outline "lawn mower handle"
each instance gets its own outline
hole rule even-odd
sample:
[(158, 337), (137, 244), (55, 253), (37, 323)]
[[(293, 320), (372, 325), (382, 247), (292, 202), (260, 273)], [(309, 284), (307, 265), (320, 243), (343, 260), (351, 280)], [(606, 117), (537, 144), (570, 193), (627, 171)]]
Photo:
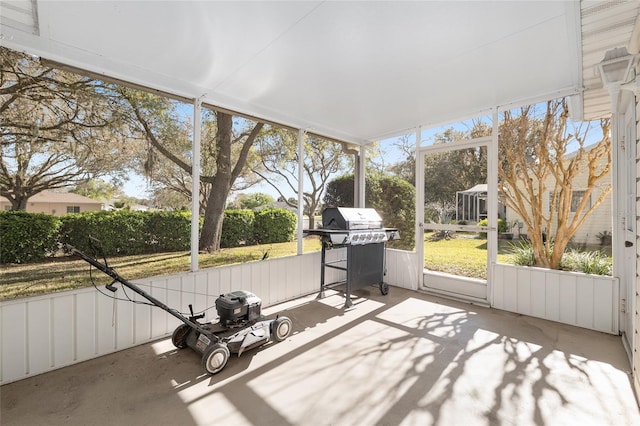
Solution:
[(217, 341), (217, 337), (204, 328), (194, 320), (192, 321), (174, 309), (170, 308), (162, 302), (141, 289), (135, 284), (130, 282), (121, 276), (112, 268), (105, 264), (103, 264), (67, 243), (67, 249), (72, 255), (77, 255), (85, 261), (113, 279), (113, 281), (106, 287), (112, 291), (117, 290), (113, 286), (114, 282), (118, 282), (125, 286), (146, 299), (156, 306), (164, 310), (184, 323), (199, 332), (204, 334)]

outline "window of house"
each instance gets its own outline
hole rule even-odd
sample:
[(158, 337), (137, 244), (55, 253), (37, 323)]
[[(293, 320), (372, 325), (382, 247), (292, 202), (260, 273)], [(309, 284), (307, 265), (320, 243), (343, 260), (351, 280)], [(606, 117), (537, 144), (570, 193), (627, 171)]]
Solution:
[(67, 213), (80, 213), (80, 207), (78, 206), (67, 206)]
[[(570, 211), (571, 213), (575, 213), (578, 207), (585, 195), (586, 191), (582, 190), (576, 190), (572, 192)], [(589, 199), (586, 207), (587, 209), (591, 207), (591, 197), (589, 194)], [(549, 202), (551, 202), (552, 193), (549, 191)], [(556, 204), (558, 202), (556, 199)]]
[[(581, 190), (583, 191), (573, 191), (572, 194), (571, 208), (570, 212), (575, 212), (585, 195), (585, 191)], [(591, 207), (591, 201), (590, 196), (589, 194), (589, 199), (586, 207), (588, 208)]]

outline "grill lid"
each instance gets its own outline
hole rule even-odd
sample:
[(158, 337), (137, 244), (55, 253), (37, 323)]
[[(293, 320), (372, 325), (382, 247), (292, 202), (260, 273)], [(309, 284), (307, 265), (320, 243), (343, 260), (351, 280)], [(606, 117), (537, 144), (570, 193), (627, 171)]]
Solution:
[(322, 215), (323, 229), (343, 230), (382, 229), (382, 219), (374, 209), (370, 208), (356, 208), (337, 207), (333, 208), (325, 208)]

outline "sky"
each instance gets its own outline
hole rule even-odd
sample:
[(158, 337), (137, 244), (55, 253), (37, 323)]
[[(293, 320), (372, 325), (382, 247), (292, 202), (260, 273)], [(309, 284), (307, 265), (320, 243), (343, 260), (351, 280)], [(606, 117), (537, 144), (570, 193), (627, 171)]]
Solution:
[[(470, 129), (473, 125), (473, 120), (467, 120), (456, 123), (448, 124), (428, 129), (422, 129), (421, 136), (422, 141), (420, 145), (425, 146), (432, 145), (435, 140), (435, 136), (450, 128), (463, 132)], [(141, 199), (149, 198), (147, 180), (141, 176), (133, 173), (129, 175), (129, 180), (123, 184), (123, 189), (126, 195)], [(386, 166), (396, 163), (401, 160), (401, 153), (392, 145), (403, 136), (391, 138), (379, 142), (380, 148), (384, 156), (384, 162)], [(276, 190), (266, 183), (254, 185), (243, 193), (265, 193), (270, 195), (276, 199), (279, 195)], [(602, 137), (597, 123), (593, 123), (588, 144), (597, 142)], [(491, 122), (493, 117), (480, 117), (484, 121)], [(409, 135), (411, 142), (415, 141), (415, 133)], [(289, 196), (296, 196), (292, 192)]]

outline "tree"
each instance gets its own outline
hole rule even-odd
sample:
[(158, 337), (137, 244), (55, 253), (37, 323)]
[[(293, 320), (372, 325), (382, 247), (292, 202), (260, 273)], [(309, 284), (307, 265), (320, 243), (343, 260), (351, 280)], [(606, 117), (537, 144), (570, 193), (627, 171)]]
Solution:
[[(601, 185), (600, 181), (609, 173), (611, 162), (610, 124), (608, 119), (600, 121), (603, 137), (591, 147), (586, 144), (591, 129), (588, 123), (577, 126), (572, 133), (568, 129), (568, 108), (565, 98), (547, 102), (544, 114), (537, 118), (535, 106), (528, 106), (520, 109), (519, 113), (508, 111), (503, 113), (500, 125), (499, 148), (501, 164), (499, 168), (499, 189), (505, 198), (505, 204), (521, 217), (527, 229), (537, 266), (558, 269), (565, 250), (571, 239), (593, 211), (602, 203), (611, 189), (610, 185)], [(582, 185), (578, 187), (577, 178), (584, 172), (587, 176)], [(596, 188), (600, 192), (595, 201), (590, 202), (592, 194), (596, 193)], [(580, 198), (574, 191), (574, 187), (581, 189)]]
[(179, 211), (180, 210), (190, 210), (190, 192), (188, 196), (180, 192), (175, 191), (165, 187), (159, 187), (153, 190), (153, 205), (158, 209)]
[(309, 229), (315, 228), (314, 217), (321, 204), (322, 197), (327, 183), (331, 177), (344, 168), (347, 161), (344, 155), (341, 144), (319, 137), (307, 135), (304, 142), (304, 153), (298, 153), (297, 133), (285, 129), (276, 129), (272, 128), (258, 140), (256, 147), (259, 164), (252, 170), (279, 193), (279, 199), (283, 200), (291, 207), (297, 208), (297, 199), (287, 198), (284, 193), (286, 189), (298, 195), (298, 167), (299, 155), (303, 155), (303, 168), (305, 179), (305, 189), (303, 193), (304, 207), (303, 212), (309, 217)]
[[(200, 195), (204, 213), (204, 219), (199, 244), (200, 251), (212, 252), (219, 249), (224, 210), (228, 196), (233, 186), (242, 174), (252, 145), (262, 130), (263, 123), (254, 123), (244, 119), (235, 118), (229, 113), (204, 109), (202, 119), (201, 146), (201, 171), (200, 180), (202, 187)], [(147, 159), (144, 163), (145, 173), (155, 179), (154, 174), (155, 167), (159, 164), (170, 165), (174, 177), (182, 180), (185, 188), (190, 180), (192, 166), (190, 150), (185, 149), (188, 133), (178, 116), (179, 112), (169, 100), (153, 94), (122, 87), (120, 91), (122, 97), (129, 105), (135, 118), (135, 124), (145, 137), (150, 147)], [(171, 163), (158, 161), (156, 157), (162, 157)]]
[(11, 201), (13, 210), (24, 210), (30, 197), (44, 190), (62, 188), (76, 185), (88, 179), (110, 174), (122, 177), (128, 158), (122, 149), (126, 132), (122, 112), (114, 101), (112, 86), (89, 78), (43, 65), (35, 58), (0, 47), (0, 165), (0, 194)]
[[(457, 191), (468, 189), (475, 185), (487, 182), (487, 151), (485, 147), (453, 150), (427, 155), (425, 159), (424, 180), (425, 203), (439, 203), (442, 207), (446, 204), (455, 203)], [(435, 144), (452, 144), (456, 141), (468, 139), (478, 136), (472, 132), (461, 132), (450, 128), (441, 133), (436, 135)]]
[(233, 202), (229, 204), (229, 208), (236, 209), (240, 209), (257, 210), (261, 208), (267, 207), (271, 207), (275, 203), (275, 199), (271, 195), (263, 193), (252, 193), (250, 194), (239, 194)]
[(106, 182), (100, 179), (91, 179), (81, 183), (71, 190), (69, 192), (75, 193), (92, 199), (106, 201), (110, 200), (114, 198), (119, 198), (124, 196), (124, 194), (120, 187), (111, 183)]
[(415, 154), (415, 143), (411, 140), (409, 135), (403, 135), (394, 142), (393, 146), (402, 153), (403, 159), (389, 166), (388, 167), (388, 171), (415, 186), (415, 173), (416, 169)]

